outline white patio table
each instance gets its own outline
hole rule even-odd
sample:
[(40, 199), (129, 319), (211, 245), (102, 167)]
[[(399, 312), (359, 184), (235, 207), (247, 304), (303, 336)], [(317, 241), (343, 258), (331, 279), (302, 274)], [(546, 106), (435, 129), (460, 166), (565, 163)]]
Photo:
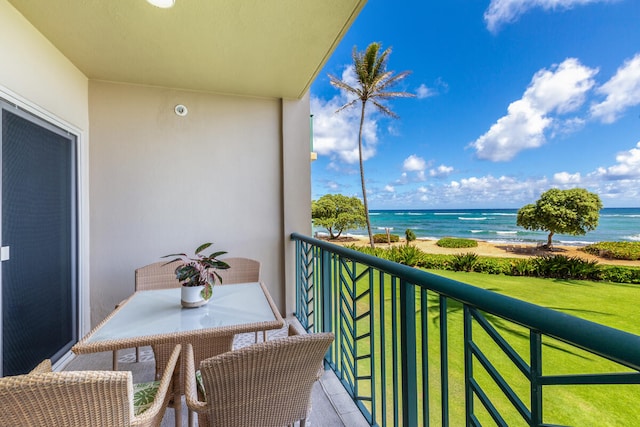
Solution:
[[(210, 302), (198, 308), (182, 308), (180, 300), (181, 288), (138, 291), (122, 303), (106, 318), (72, 348), (73, 353), (83, 354), (170, 343), (192, 343), (214, 341), (216, 337), (226, 337), (237, 334), (283, 328), (284, 321), (263, 283), (255, 282), (238, 284), (214, 286)], [(175, 385), (175, 394), (178, 399), (184, 387), (180, 378)], [(176, 408), (176, 425), (181, 425), (179, 404)]]
[(189, 342), (190, 337), (204, 338), (214, 336), (278, 329), (284, 325), (284, 321), (263, 283), (256, 282), (240, 284), (214, 286), (212, 298), (208, 304), (197, 308), (183, 308), (180, 303), (180, 288), (156, 290), (137, 291), (75, 345), (71, 350), (77, 354), (83, 354), (166, 343)]

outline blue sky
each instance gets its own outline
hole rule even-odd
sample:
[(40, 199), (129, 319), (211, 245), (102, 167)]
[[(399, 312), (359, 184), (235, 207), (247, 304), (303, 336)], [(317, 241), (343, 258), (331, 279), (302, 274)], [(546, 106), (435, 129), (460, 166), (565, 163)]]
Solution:
[(392, 120), (368, 108), (364, 136), (365, 172), (370, 209), (509, 208), (518, 208), (537, 199), (548, 188), (585, 188), (600, 195), (605, 207), (640, 207), (640, 0), (472, 0), (400, 1), (370, 0), (364, 8), (311, 87), (311, 111), (314, 116), (314, 147), (319, 159), (312, 163), (312, 199), (331, 193), (361, 196), (357, 154), (358, 108), (334, 112), (350, 99), (329, 84), (328, 73), (352, 82), (351, 55), (354, 45), (361, 52), (374, 40), (392, 49), (387, 68), (397, 72), (408, 70), (412, 73), (393, 89), (417, 94), (415, 98), (395, 98), (385, 104), (401, 118)]

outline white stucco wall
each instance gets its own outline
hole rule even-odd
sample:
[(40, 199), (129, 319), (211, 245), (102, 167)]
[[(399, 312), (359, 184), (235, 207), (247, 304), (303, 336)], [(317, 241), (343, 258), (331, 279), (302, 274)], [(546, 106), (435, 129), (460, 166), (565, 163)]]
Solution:
[[(245, 98), (102, 82), (90, 82), (90, 110), (92, 137), (90, 168), (91, 192), (91, 252), (92, 320), (94, 324), (110, 312), (115, 304), (133, 292), (135, 268), (160, 260), (162, 255), (184, 251), (190, 253), (202, 242), (214, 242), (214, 249), (229, 251), (229, 255), (254, 258), (262, 261), (262, 277), (281, 311), (285, 311), (285, 273), (284, 248), (290, 245), (284, 230), (284, 199), (291, 217), (307, 216), (296, 223), (308, 223), (309, 196), (303, 191), (302, 210), (297, 212), (300, 194), (283, 195), (283, 108), (281, 100)], [(302, 141), (308, 164), (308, 98), (300, 101), (286, 101), (300, 107), (287, 115), (302, 116), (301, 129), (307, 129), (306, 140)], [(295, 179), (298, 187), (309, 187), (310, 174), (286, 176), (286, 180)], [(173, 112), (176, 104), (184, 104), (188, 109), (187, 117), (180, 117)], [(297, 125), (290, 125), (286, 135), (296, 134)]]
[(48, 112), (84, 131), (88, 131), (88, 110), (87, 105), (88, 79), (17, 11), (5, 0), (0, 0), (0, 86)]
[(81, 325), (84, 329), (89, 326), (88, 236), (88, 162), (89, 140), (88, 79), (16, 10), (5, 0), (0, 0), (0, 97), (56, 125), (72, 132), (79, 137), (79, 193), (80, 262), (79, 271), (81, 307)]

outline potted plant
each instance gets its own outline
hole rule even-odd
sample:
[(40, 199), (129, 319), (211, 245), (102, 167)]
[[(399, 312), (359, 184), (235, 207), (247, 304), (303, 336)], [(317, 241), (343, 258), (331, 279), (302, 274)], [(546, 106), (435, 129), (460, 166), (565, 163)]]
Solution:
[(217, 280), (222, 284), (222, 279), (216, 270), (221, 269), (228, 269), (230, 266), (223, 261), (217, 259), (217, 257), (228, 252), (222, 251), (214, 252), (207, 256), (200, 253), (210, 247), (213, 243), (204, 243), (195, 250), (195, 257), (192, 258), (183, 253), (166, 255), (162, 258), (172, 257), (176, 257), (166, 264), (178, 261), (182, 262), (175, 270), (176, 277), (182, 285), (181, 300), (181, 304), (185, 307), (198, 307), (207, 303), (212, 295), (213, 287)]

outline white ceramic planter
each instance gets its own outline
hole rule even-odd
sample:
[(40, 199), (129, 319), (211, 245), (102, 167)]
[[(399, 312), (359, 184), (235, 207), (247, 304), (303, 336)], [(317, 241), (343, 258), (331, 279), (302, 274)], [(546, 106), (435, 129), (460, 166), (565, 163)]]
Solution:
[(205, 286), (181, 286), (181, 303), (183, 307), (192, 308), (198, 307), (205, 304), (210, 300), (202, 298), (202, 292)]

